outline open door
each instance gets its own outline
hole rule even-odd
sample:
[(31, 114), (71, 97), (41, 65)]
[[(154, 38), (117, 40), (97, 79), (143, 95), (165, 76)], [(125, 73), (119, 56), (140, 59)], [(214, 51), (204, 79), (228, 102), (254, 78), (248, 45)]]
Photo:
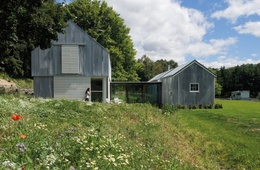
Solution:
[(103, 88), (102, 83), (102, 78), (91, 78), (91, 101), (94, 102), (102, 102), (103, 93), (102, 86)]

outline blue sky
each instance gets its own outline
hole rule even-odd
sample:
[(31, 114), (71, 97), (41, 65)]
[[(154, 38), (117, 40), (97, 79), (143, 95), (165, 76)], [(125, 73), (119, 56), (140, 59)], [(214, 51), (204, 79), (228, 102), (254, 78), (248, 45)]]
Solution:
[(196, 59), (208, 67), (218, 68), (222, 66), (229, 67), (244, 64), (251, 63), (255, 64), (260, 62), (260, 0), (159, 0), (105, 0), (124, 20), (126, 25), (131, 29), (130, 34), (137, 52), (136, 59), (146, 55), (153, 60), (163, 59), (176, 61), (179, 65)]

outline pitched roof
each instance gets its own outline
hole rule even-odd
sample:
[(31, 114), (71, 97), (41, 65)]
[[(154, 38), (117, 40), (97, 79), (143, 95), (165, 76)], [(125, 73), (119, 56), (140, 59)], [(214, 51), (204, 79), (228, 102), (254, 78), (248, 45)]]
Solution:
[(192, 62), (181, 65), (173, 69), (171, 69), (162, 73), (159, 74), (154, 77), (147, 82), (151, 82), (155, 81), (160, 82), (161, 80), (162, 79), (168, 77), (177, 75), (179, 73), (184, 70), (191, 65), (195, 63), (197, 64), (208, 72), (215, 77), (217, 76), (208, 69), (200, 63), (198, 61), (194, 60)]

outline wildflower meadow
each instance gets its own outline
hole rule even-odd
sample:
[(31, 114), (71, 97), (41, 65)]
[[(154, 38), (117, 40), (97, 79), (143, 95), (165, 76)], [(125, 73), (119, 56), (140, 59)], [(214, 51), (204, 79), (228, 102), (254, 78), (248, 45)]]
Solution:
[(223, 104), (223, 109), (176, 109), (164, 108), (160, 109), (149, 104), (141, 104), (91, 103), (82, 101), (59, 99), (49, 99), (35, 98), (23, 95), (8, 94), (0, 94), (0, 170), (60, 170), (65, 170), (124, 169), (174, 170), (206, 169), (260, 169), (259, 135), (260, 123), (259, 102), (245, 101), (226, 101), (215, 100)]
[[(77, 169), (177, 169), (181, 166), (184, 167), (188, 166), (181, 163), (175, 157), (176, 155), (172, 151), (165, 149), (163, 145), (155, 140), (152, 136), (152, 129), (156, 129), (158, 123), (153, 122), (133, 108), (127, 107), (120, 105), (95, 103), (91, 105), (83, 101), (76, 101), (34, 98), (24, 96), (0, 95), (0, 169), (18, 169), (22, 170), (29, 169), (68, 169), (72, 170)], [(136, 129), (139, 125), (148, 127), (146, 129)], [(149, 105), (145, 105), (147, 110), (154, 108)], [(131, 117), (128, 121), (129, 116)]]

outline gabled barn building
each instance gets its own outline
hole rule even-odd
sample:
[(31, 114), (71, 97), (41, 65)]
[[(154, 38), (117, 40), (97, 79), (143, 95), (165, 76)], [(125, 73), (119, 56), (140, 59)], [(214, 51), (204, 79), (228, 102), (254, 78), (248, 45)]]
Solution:
[(32, 51), (31, 58), (32, 56), (32, 71), (31, 73), (34, 80), (34, 97), (53, 98), (64, 98), (69, 99), (84, 100), (85, 92), (87, 88), (91, 88), (91, 100), (96, 101), (105, 102), (107, 98), (110, 98), (111, 67), (110, 58), (108, 51), (93, 39), (83, 30), (71, 21), (68, 21), (65, 30), (65, 34), (58, 34), (58, 41), (54, 41), (49, 49), (42, 50), (38, 47)]
[(148, 82), (162, 82), (162, 104), (179, 105), (190, 105), (195, 106), (204, 105), (210, 105), (214, 104), (215, 92), (215, 85), (214, 80), (216, 75), (196, 60), (193, 60), (192, 62), (185, 64), (157, 75)]

